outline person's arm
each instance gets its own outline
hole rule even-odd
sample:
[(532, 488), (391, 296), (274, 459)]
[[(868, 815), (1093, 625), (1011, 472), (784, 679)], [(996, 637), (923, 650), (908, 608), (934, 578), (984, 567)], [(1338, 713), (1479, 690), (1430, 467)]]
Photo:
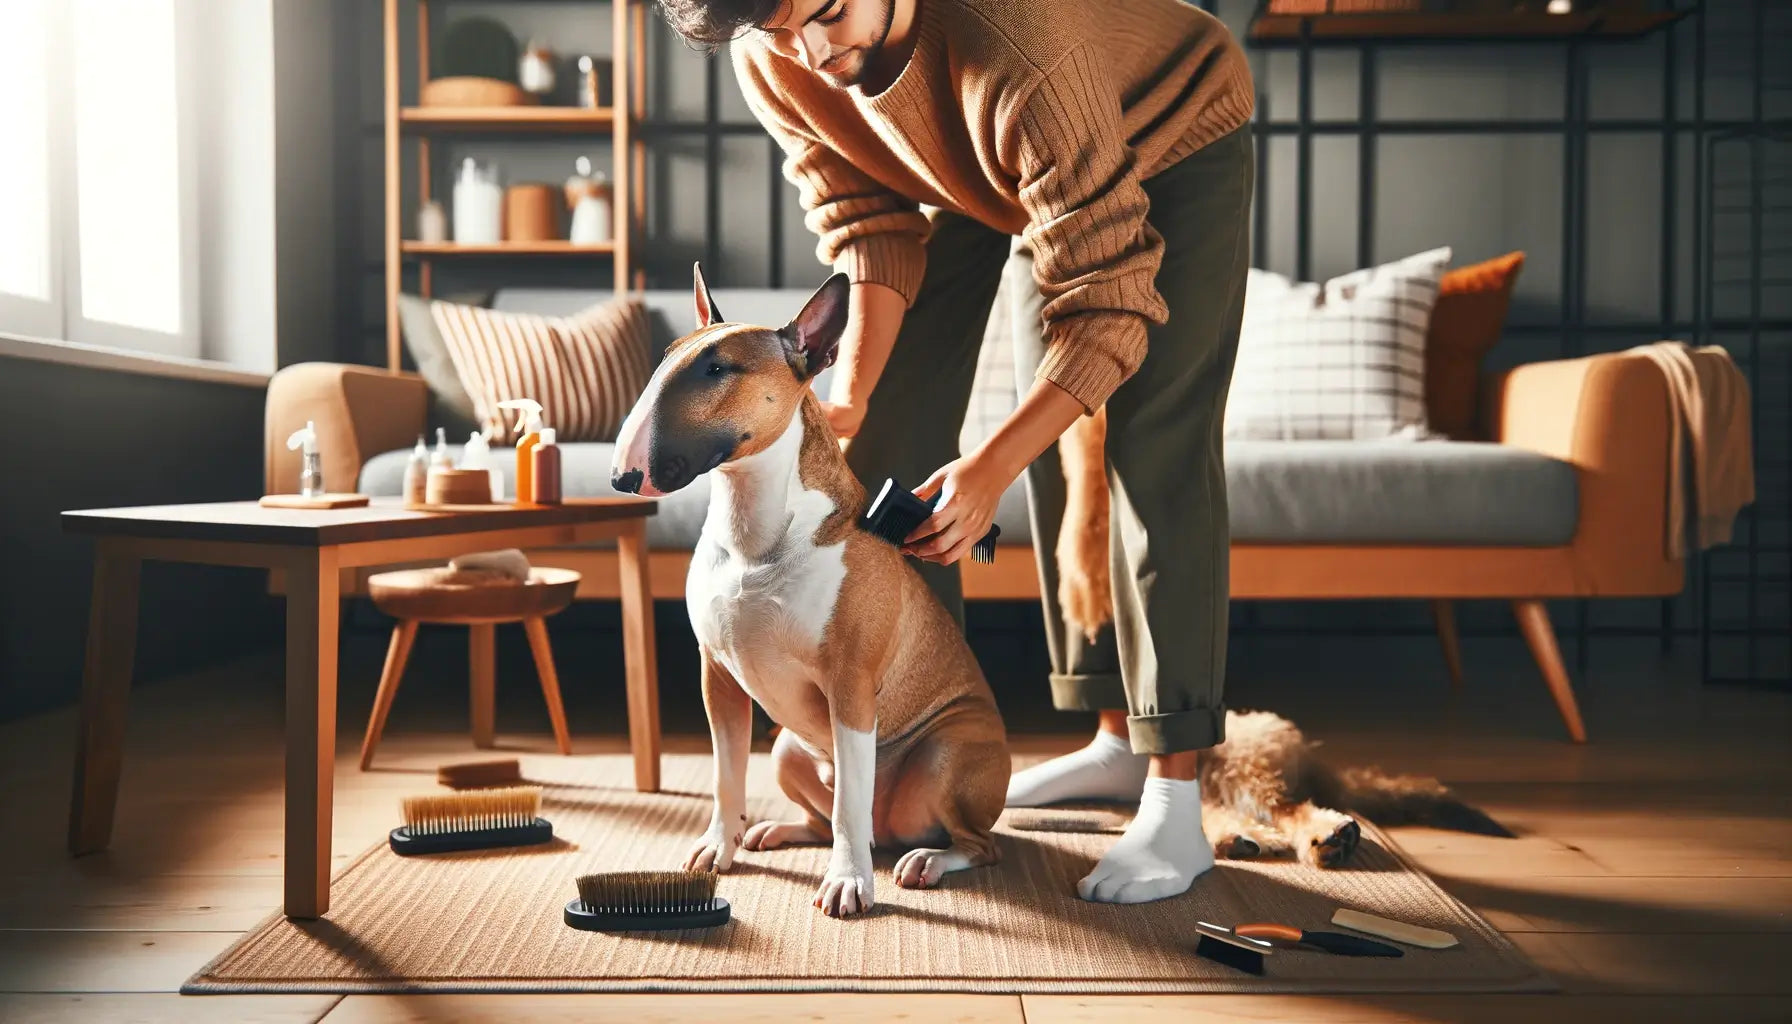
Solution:
[(864, 418), (870, 395), (886, 364), (896, 341), (907, 306), (902, 294), (889, 287), (867, 281), (852, 284), (847, 325), (841, 339), (829, 396), (822, 404), (833, 430), (842, 438), (854, 436)]
[(1025, 236), (1035, 257), (1035, 277), (1046, 301), (1042, 313), (1048, 348), (1033, 385), (1020, 405), (977, 450), (935, 472), (915, 493), (924, 498), (941, 489), (945, 493), (934, 514), (910, 535), (904, 549), (924, 559), (951, 565), (988, 531), (1001, 496), (1022, 471), (1082, 415), (1098, 409), (1144, 360), (1147, 324), (1167, 321), (1168, 309), (1153, 283), (1163, 255), (1163, 241), (1145, 220), (1150, 203), (1136, 172), (1135, 155), (1125, 141), (1119, 97), (1094, 48), (1084, 41), (1075, 45), (1007, 109), (997, 143), (1007, 165), (1016, 169), (1021, 203), (1030, 217)]
[(773, 63), (780, 58), (737, 41), (732, 52), (734, 68), (748, 106), (787, 156), (782, 168), (786, 178), (799, 187), (806, 225), (817, 235), (817, 258), (852, 281), (848, 324), (841, 341), (833, 385), (824, 407), (837, 433), (851, 437), (863, 419), (868, 398), (886, 364), (908, 306), (913, 302), (925, 269), (924, 238), (931, 228), (919, 205), (882, 184), (827, 143), (808, 125), (782, 93)]

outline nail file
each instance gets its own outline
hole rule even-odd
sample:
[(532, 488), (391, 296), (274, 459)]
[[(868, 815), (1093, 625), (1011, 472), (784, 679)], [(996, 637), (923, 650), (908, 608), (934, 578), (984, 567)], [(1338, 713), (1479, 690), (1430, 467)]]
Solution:
[(1354, 910), (1339, 908), (1332, 917), (1332, 924), (1368, 934), (1429, 949), (1446, 949), (1458, 945), (1458, 939), (1449, 933), (1392, 920)]

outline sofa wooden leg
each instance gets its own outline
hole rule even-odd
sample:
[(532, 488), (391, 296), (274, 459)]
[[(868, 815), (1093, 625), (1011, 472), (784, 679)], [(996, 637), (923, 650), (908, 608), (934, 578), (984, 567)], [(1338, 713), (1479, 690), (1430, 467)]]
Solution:
[(1551, 692), (1571, 739), (1577, 743), (1586, 743), (1586, 735), (1576, 699), (1556, 642), (1554, 631), (1543, 600), (1513, 600), (1513, 609), (1521, 630)]
[(1459, 691), (1465, 686), (1458, 632), (1452, 602), (1445, 599), (1434, 599), (1431, 603), (1431, 609), (1446, 665), (1453, 687)]

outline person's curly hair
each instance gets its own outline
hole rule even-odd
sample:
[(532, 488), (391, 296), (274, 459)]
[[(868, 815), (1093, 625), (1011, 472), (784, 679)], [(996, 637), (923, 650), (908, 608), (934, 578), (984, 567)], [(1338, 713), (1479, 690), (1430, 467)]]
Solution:
[(789, 0), (659, 0), (664, 16), (673, 29), (692, 46), (711, 52), (730, 42), (744, 30), (768, 23)]

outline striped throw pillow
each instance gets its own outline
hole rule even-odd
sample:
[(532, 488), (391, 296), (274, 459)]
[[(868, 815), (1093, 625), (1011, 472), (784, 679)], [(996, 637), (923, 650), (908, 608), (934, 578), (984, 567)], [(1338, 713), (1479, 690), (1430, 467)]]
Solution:
[(497, 408), (501, 401), (530, 397), (544, 406), (544, 425), (555, 428), (560, 441), (614, 441), (626, 414), (641, 395), (650, 376), (650, 321), (647, 307), (638, 299), (618, 299), (600, 303), (567, 317), (514, 313), (437, 301), (429, 307), (457, 373), (472, 400), (476, 417), (491, 439), (509, 439), (517, 425), (514, 411)]
[(1224, 420), (1225, 437), (1270, 440), (1354, 440), (1401, 437), (1417, 439), (1433, 436), (1427, 425), (1425, 403), (1426, 330), (1452, 250), (1442, 247), (1387, 264), (1359, 270), (1321, 283), (1298, 283), (1276, 273), (1250, 270), (1239, 347)]

